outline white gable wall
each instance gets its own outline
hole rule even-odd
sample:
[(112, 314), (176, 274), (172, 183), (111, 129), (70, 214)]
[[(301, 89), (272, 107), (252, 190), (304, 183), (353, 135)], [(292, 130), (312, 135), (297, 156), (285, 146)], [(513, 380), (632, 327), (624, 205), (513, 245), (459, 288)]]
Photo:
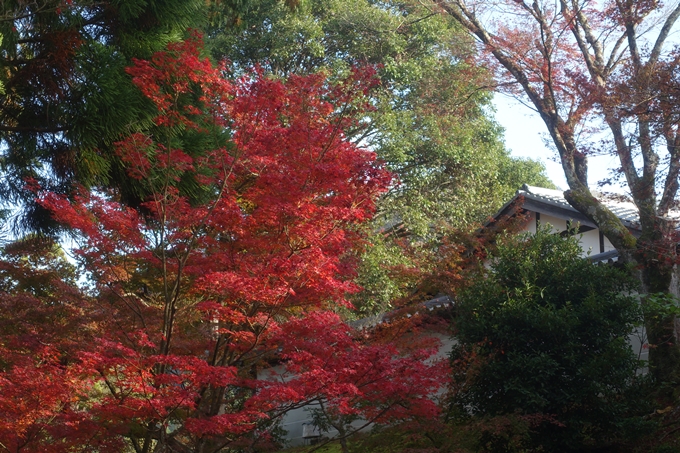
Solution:
[[(603, 239), (604, 250), (600, 251), (600, 238), (599, 229), (594, 229), (578, 235), (582, 250), (582, 256), (595, 255), (599, 253), (615, 250), (615, 248), (605, 236)], [(641, 360), (648, 360), (648, 345), (644, 327), (638, 327), (628, 338), (633, 352)], [(570, 220), (541, 213), (539, 222), (544, 225), (550, 225), (554, 233), (558, 234), (567, 229)], [(536, 212), (530, 211), (527, 214), (528, 221), (523, 228), (521, 232), (535, 233), (537, 229), (537, 220)], [(646, 372), (646, 368), (641, 368), (641, 372)]]
[[(604, 250), (600, 251), (600, 240), (599, 229), (595, 229), (579, 234), (581, 247), (583, 251), (582, 256), (595, 255), (604, 252), (615, 250), (615, 248), (605, 236), (604, 239)], [(542, 213), (540, 213), (540, 224), (545, 225), (550, 225), (554, 233), (560, 233), (566, 230), (569, 224), (576, 225), (576, 222), (571, 219), (566, 219)], [(528, 221), (522, 230), (523, 232), (536, 233), (536, 212), (529, 211), (528, 216)]]

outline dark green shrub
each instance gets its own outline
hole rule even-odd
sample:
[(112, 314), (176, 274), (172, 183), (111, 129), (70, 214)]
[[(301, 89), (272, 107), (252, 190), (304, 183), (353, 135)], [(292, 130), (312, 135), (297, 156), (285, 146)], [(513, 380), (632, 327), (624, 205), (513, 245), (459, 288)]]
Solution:
[(459, 342), (452, 354), (454, 368), (454, 393), (450, 413), (460, 417), (502, 417), (511, 415), (525, 421), (529, 431), (521, 448), (503, 442), (503, 434), (491, 431), (483, 435), (482, 449), (488, 451), (582, 451), (614, 444), (630, 427), (630, 413), (640, 409), (638, 362), (626, 338), (641, 321), (639, 305), (633, 294), (637, 284), (626, 271), (609, 266), (597, 266), (582, 258), (577, 238), (551, 234), (543, 228), (536, 235), (509, 238), (500, 247), (492, 262), (458, 298), (455, 336)]

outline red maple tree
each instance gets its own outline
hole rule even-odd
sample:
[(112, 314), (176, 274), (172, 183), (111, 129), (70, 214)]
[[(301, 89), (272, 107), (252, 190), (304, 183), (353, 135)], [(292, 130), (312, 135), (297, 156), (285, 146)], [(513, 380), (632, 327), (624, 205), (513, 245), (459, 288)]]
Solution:
[[(118, 155), (145, 201), (134, 208), (121, 203), (117, 193), (104, 189), (75, 193), (69, 198), (36, 189), (41, 204), (75, 233), (79, 246), (75, 251), (91, 285), (87, 292), (53, 279), (54, 290), (39, 293), (6, 287), (4, 305), (27, 299), (24, 312), (6, 307), (15, 329), (4, 321), (0, 375), (0, 446), (8, 451), (119, 451), (123, 444), (136, 451), (216, 452), (266, 441), (268, 428), (282, 413), (311, 401), (322, 401), (339, 414), (354, 414), (379, 423), (438, 413), (428, 396), (441, 385), (441, 365), (424, 361), (433, 351), (425, 349), (407, 357), (388, 345), (372, 345), (328, 312), (354, 290), (352, 250), (363, 243), (358, 226), (372, 216), (375, 200), (390, 182), (390, 175), (376, 162), (374, 154), (349, 143), (342, 132), (354, 122), (348, 111), (363, 107), (362, 97), (373, 81), (371, 70), (356, 71), (341, 83), (331, 84), (321, 74), (278, 81), (254, 74), (232, 83), (200, 53), (200, 39), (196, 36), (128, 69), (135, 83), (159, 112), (152, 126), (131, 133), (117, 144)], [(257, 379), (263, 369), (279, 364), (296, 377), (285, 379)]]

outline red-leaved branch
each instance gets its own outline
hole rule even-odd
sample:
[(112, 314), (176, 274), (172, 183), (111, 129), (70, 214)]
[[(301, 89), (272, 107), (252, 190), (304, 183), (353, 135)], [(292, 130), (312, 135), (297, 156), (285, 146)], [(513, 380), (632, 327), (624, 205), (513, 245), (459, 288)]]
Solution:
[[(343, 131), (355, 125), (357, 109), (367, 107), (365, 95), (375, 79), (372, 70), (355, 70), (346, 80), (333, 85), (321, 74), (279, 81), (255, 73), (231, 82), (201, 54), (201, 39), (195, 36), (128, 68), (134, 82), (159, 112), (152, 127), (132, 131), (117, 144), (117, 157), (126, 168), (133, 188), (143, 201), (136, 205), (122, 204), (118, 192), (82, 189), (68, 198), (37, 190), (40, 203), (77, 235), (79, 246), (76, 251), (91, 285), (87, 292), (51, 274), (49, 291), (3, 287), (0, 377), (0, 451), (119, 451), (122, 444), (138, 452), (156, 451), (207, 452), (265, 441), (268, 429), (280, 414), (314, 400), (339, 416), (348, 414), (383, 423), (437, 415), (437, 408), (428, 397), (442, 385), (442, 365), (426, 362), (431, 350), (403, 357), (394, 346), (373, 344), (367, 335), (358, 335), (328, 311), (357, 289), (353, 283), (353, 252), (364, 243), (358, 226), (372, 217), (376, 199), (392, 179), (371, 153), (348, 142)], [(4, 265), (13, 273), (36, 274), (41, 270), (19, 261)]]

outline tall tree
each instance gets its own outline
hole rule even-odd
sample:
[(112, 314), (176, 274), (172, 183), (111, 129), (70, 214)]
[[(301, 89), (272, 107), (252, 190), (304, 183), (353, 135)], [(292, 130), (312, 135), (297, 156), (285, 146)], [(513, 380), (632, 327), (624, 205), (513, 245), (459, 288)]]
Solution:
[[(676, 104), (678, 51), (670, 38), (680, 16), (680, 2), (669, 2), (666, 6), (656, 1), (611, 1), (607, 2), (564, 0), (558, 2), (513, 0), (492, 3), (473, 0), (435, 0), (431, 3), (432, 11), (440, 11), (455, 19), (475, 37), (489, 65), (495, 68), (500, 87), (526, 99), (543, 119), (561, 161), (569, 188), (564, 194), (570, 204), (593, 221), (614, 245), (624, 259), (636, 261), (642, 266), (642, 278), (645, 291), (651, 293), (666, 293), (670, 292), (674, 265), (677, 261), (674, 221), (667, 216), (676, 204), (680, 166), (680, 136)], [(593, 195), (588, 184), (588, 155), (602, 152), (618, 156), (620, 166), (617, 170), (639, 211), (641, 237), (635, 237), (610, 210)], [(652, 370), (660, 382), (680, 382), (680, 351), (672, 317), (667, 315), (662, 323), (649, 324)]]
[[(260, 64), (264, 71), (277, 77), (322, 72), (330, 74), (331, 79), (340, 77), (355, 66), (376, 65), (381, 82), (370, 94), (374, 110), (364, 115), (361, 124), (349, 133), (353, 141), (374, 150), (398, 178), (398, 182), (382, 197), (374, 228), (382, 230), (385, 225), (401, 224), (403, 230), (422, 241), (419, 252), (426, 255), (443, 230), (450, 227), (469, 228), (493, 212), (523, 183), (551, 186), (539, 163), (510, 158), (501, 141), (502, 129), (490, 118), (489, 92), (479, 88), (491, 82), (487, 72), (474, 64), (469, 39), (453, 21), (433, 13), (414, 1), (335, 0), (302, 2), (294, 11), (272, 0), (251, 1), (239, 27), (211, 30), (209, 43), (216, 58), (226, 57), (240, 69)], [(396, 268), (414, 266), (393, 236), (383, 237), (381, 232), (372, 239), (374, 246), (363, 257), (359, 283), (366, 288), (359, 302), (368, 311), (384, 308), (414, 282), (412, 277), (395, 277)]]
[[(109, 451), (212, 453), (253, 450), (280, 414), (315, 399), (339, 414), (361, 416), (376, 423), (437, 415), (437, 408), (428, 396), (440, 386), (442, 366), (424, 361), (433, 351), (422, 350), (412, 357), (400, 355), (392, 345), (370, 344), (329, 311), (353, 289), (351, 250), (363, 241), (356, 227), (371, 218), (376, 197), (390, 182), (390, 175), (375, 163), (375, 155), (348, 142), (343, 132), (354, 120), (343, 113), (345, 104), (356, 105), (372, 75), (361, 71), (334, 87), (321, 75), (290, 78), (286, 83), (254, 75), (232, 83), (221, 78), (225, 68), (216, 68), (200, 56), (197, 38), (156, 53), (151, 60), (137, 60), (129, 71), (136, 86), (158, 111), (147, 134), (134, 132), (114, 145), (129, 174), (150, 196), (136, 209), (123, 204), (116, 189), (81, 190), (67, 196), (37, 187), (37, 181), (29, 181), (42, 206), (77, 233), (78, 256), (93, 286), (86, 295), (72, 285), (60, 285), (59, 273), (52, 272), (31, 287), (22, 275), (44, 274), (23, 260), (0, 266), (3, 295), (0, 311), (5, 314), (23, 304), (27, 307), (10, 316), (1, 315), (0, 410), (9, 415), (0, 424), (0, 447), (12, 452)], [(257, 380), (259, 372), (278, 364), (278, 369)], [(228, 145), (217, 139), (227, 130), (232, 135)], [(41, 382), (55, 382), (26, 397)]]
[(338, 78), (355, 66), (376, 65), (381, 82), (371, 93), (374, 110), (350, 138), (372, 149), (401, 180), (381, 202), (382, 221), (399, 217), (413, 233), (428, 237), (436, 224), (446, 222), (459, 226), (467, 226), (487, 216), (528, 179), (537, 185), (551, 185), (542, 173), (542, 167), (534, 162), (512, 159), (502, 145), (501, 130), (489, 115), (490, 97), (487, 91), (479, 88), (491, 82), (487, 72), (473, 63), (474, 49), (454, 21), (434, 14), (414, 1), (335, 0), (302, 2), (297, 9), (291, 10), (273, 0), (251, 1), (241, 27), (210, 32), (210, 44), (216, 57), (225, 57), (243, 69), (258, 64), (268, 73), (278, 76), (326, 71)]
[(27, 176), (40, 180), (43, 186), (66, 193), (74, 183), (91, 184), (106, 182), (123, 185), (125, 172), (112, 154), (113, 144), (124, 134), (151, 124), (153, 108), (134, 87), (125, 71), (132, 58), (146, 58), (169, 42), (182, 39), (187, 28), (200, 25), (201, 12), (206, 3), (198, 0), (176, 0), (159, 2), (70, 0), (4, 1), (0, 7), (0, 59), (2, 91), (0, 95), (0, 170), (1, 174), (0, 195), (4, 207), (26, 203), (20, 226), (45, 229), (49, 227), (48, 216), (32, 202), (33, 197), (24, 187)]

